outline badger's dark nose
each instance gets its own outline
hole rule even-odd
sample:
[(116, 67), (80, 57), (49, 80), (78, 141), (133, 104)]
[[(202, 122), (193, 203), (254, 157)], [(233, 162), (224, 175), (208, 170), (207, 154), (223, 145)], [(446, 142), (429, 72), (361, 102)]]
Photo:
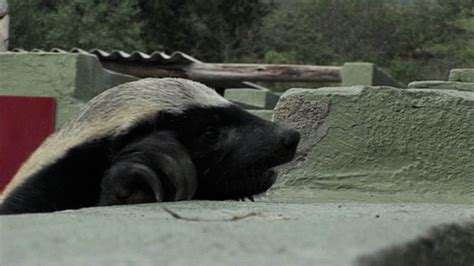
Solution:
[(300, 140), (300, 135), (298, 131), (294, 129), (285, 129), (283, 133), (282, 134), (282, 143), (286, 149), (291, 150), (297, 149), (296, 148)]

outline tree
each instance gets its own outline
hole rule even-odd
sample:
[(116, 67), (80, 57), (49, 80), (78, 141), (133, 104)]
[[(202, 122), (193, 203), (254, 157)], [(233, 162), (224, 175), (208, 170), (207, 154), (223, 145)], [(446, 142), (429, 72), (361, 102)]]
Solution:
[(238, 60), (245, 56), (256, 53), (259, 49), (253, 42), (258, 36), (261, 24), (265, 15), (269, 12), (272, 4), (257, 0), (238, 0), (234, 1), (220, 0), (163, 0), (151, 1), (141, 0), (140, 5), (145, 26), (143, 26), (142, 37), (150, 51), (156, 48), (158, 44), (166, 49), (175, 50), (180, 50), (207, 61), (223, 61)]
[(20, 47), (26, 49), (40, 48), (49, 49), (56, 47), (67, 49), (78, 47), (85, 49), (98, 48), (109, 49), (123, 49), (128, 50), (141, 48), (142, 44), (139, 37), (141, 24), (139, 20), (139, 9), (135, 0), (111, 1), (113, 2), (81, 0), (49, 0), (45, 1), (25, 0), (10, 0), (12, 22), (11, 47)]
[(267, 52), (263, 60), (269, 62), (301, 63), (314, 64), (339, 64), (349, 61), (369, 61), (385, 67), (398, 79), (406, 82), (416, 79), (445, 79), (449, 68), (474, 65), (472, 35), (474, 26), (469, 30), (462, 27), (460, 21), (473, 16), (473, 0), (414, 0), (407, 3), (390, 2), (381, 0), (307, 0), (295, 5), (284, 1), (266, 18), (263, 30)]
[(275, 0), (132, 0), (114, 1), (84, 0), (10, 0), (11, 28), (10, 47), (49, 49), (55, 47), (67, 49), (71, 47), (133, 50), (140, 49), (150, 52), (157, 50), (174, 51), (179, 50), (205, 61), (292, 63), (339, 65), (348, 61), (371, 61), (387, 69), (398, 79), (406, 82), (417, 79), (446, 79), (448, 68), (474, 66), (474, 0), (301, 0), (297, 1)]

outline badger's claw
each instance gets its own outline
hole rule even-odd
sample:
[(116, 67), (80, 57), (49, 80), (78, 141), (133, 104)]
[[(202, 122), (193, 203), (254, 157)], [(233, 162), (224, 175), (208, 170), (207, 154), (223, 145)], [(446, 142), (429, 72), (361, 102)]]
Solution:
[(245, 202), (246, 200), (247, 199), (253, 202), (254, 202), (254, 198), (253, 195), (249, 196), (240, 198), (236, 198), (235, 201), (240, 201)]

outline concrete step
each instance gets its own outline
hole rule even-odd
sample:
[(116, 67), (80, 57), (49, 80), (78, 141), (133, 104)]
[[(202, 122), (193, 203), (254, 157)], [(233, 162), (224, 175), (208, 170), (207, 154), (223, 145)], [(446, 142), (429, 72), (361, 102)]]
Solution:
[(279, 96), (275, 94), (270, 91), (242, 88), (231, 88), (225, 90), (224, 97), (229, 100), (247, 109), (273, 109), (275, 106), (279, 98)]
[(466, 68), (464, 69), (452, 69), (450, 72), (449, 77), (449, 81), (469, 82), (473, 83), (474, 81), (474, 68)]
[(253, 114), (263, 119), (270, 121), (272, 121), (273, 114), (273, 110), (256, 110), (248, 109), (246, 110)]
[(470, 82), (450, 81), (417, 81), (409, 83), (408, 88), (429, 89), (440, 89), (451, 90), (470, 91), (474, 91), (474, 82)]
[[(427, 229), (440, 224), (472, 219), (474, 212), (472, 206), (462, 205), (408, 204), (305, 203), (295, 204), (257, 202), (239, 202), (188, 201), (171, 203), (92, 208), (44, 214), (31, 214), (11, 216), (0, 216), (0, 230), (1, 242), (0, 257), (1, 265), (47, 265), (51, 266), (114, 265), (210, 265), (335, 265), (339, 266), (354, 265), (364, 266), (375, 265), (472, 265), (474, 261), (472, 250), (474, 235), (473, 224), (439, 227), (428, 234)], [(177, 214), (182, 218), (174, 218), (170, 212)], [(458, 261), (442, 260), (447, 258)]]

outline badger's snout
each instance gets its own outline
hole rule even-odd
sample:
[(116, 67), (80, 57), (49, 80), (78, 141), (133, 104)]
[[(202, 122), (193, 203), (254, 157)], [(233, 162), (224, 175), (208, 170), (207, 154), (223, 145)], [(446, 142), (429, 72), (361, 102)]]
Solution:
[(281, 142), (282, 148), (287, 150), (290, 151), (295, 151), (300, 140), (300, 135), (298, 131), (290, 128), (291, 129), (283, 129), (281, 135)]
[(278, 126), (274, 132), (274, 137), (273, 151), (269, 155), (270, 163), (269, 161), (269, 166), (273, 167), (290, 161), (294, 158), (300, 139), (300, 133), (295, 129)]

